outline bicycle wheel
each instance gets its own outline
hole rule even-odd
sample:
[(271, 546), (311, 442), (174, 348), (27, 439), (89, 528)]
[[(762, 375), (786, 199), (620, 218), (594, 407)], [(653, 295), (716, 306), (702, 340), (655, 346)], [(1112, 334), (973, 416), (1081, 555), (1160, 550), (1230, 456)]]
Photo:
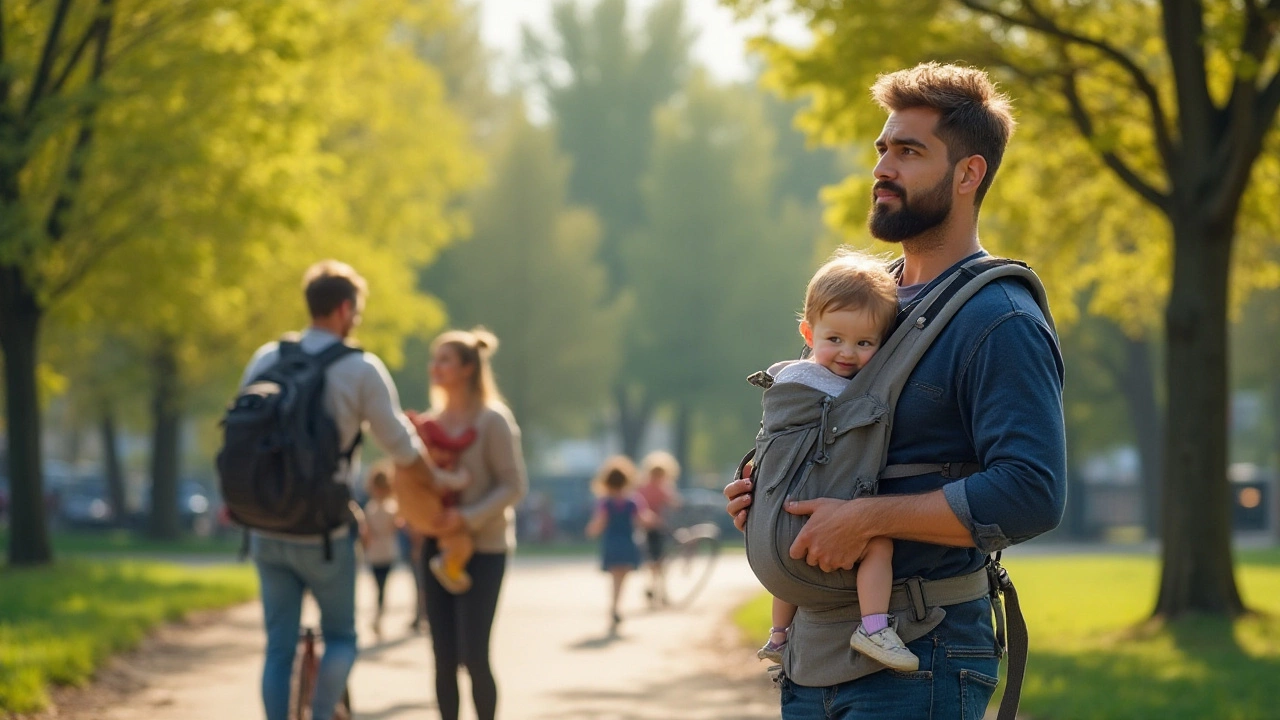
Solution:
[(308, 717), (317, 679), (319, 662), (316, 655), (314, 631), (310, 628), (306, 628), (300, 634), (300, 651), (294, 665), (294, 670), (290, 685), (292, 689), (290, 700), (290, 709), (289, 716), (295, 720), (304, 720)]
[(685, 607), (693, 601), (709, 581), (720, 549), (719, 528), (711, 523), (702, 523), (675, 529), (672, 534), (674, 545), (662, 561), (666, 603), (673, 607)]

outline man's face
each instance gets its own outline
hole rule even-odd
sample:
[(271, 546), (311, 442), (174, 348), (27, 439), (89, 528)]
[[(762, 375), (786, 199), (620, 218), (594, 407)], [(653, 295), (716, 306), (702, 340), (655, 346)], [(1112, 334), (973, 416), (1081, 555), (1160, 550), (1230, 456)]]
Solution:
[(868, 227), (873, 236), (884, 241), (899, 242), (915, 238), (943, 224), (951, 212), (953, 201), (953, 164), (949, 162), (947, 147), (933, 132), (939, 117), (938, 111), (925, 108), (910, 108), (891, 113), (876, 143), (879, 160), (874, 171), (876, 181), (873, 187), (872, 207), (868, 219)]

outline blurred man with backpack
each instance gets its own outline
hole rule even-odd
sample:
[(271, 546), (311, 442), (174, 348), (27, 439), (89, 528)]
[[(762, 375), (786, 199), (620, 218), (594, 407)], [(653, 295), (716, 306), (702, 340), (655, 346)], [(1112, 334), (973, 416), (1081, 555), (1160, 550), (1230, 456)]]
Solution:
[(344, 343), (359, 322), (367, 291), (365, 280), (345, 263), (327, 259), (308, 268), (303, 280), (311, 324), (300, 334), (262, 346), (244, 371), (239, 394), (224, 419), (225, 439), (217, 461), (223, 495), (233, 519), (250, 529), (250, 551), (259, 572), (267, 642), (261, 692), (268, 720), (285, 720), (288, 712), (292, 666), (298, 643), (302, 596), (309, 588), (319, 606), (325, 647), (313, 702), (313, 720), (331, 718), (356, 657), (355, 602), (356, 565), (349, 490), (358, 474), (360, 440), (364, 428), (397, 466), (398, 481), (431, 483), (432, 475), (416, 433), (402, 413), (394, 384), (380, 358)]

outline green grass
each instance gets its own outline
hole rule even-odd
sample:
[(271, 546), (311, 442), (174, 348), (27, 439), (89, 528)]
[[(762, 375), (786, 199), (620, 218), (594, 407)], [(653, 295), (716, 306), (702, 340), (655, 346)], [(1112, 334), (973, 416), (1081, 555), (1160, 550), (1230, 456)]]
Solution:
[(250, 599), (256, 595), (256, 578), (250, 565), (189, 568), (155, 562), (81, 558), (62, 560), (49, 567), (32, 569), (0, 568), (0, 714), (37, 711), (47, 705), (49, 685), (82, 685), (107, 655), (134, 647), (154, 625), (180, 618), (191, 611), (226, 606)]
[[(153, 540), (140, 533), (120, 529), (97, 531), (59, 531), (52, 533), (51, 540), (55, 556), (92, 553), (145, 554), (224, 554), (231, 558), (238, 552), (241, 544), (241, 534), (237, 532), (218, 538), (204, 538), (192, 536), (185, 536), (175, 540)], [(7, 553), (9, 534), (7, 529), (0, 529), (0, 553)]]
[[(1239, 554), (1236, 577), (1246, 604), (1257, 613), (1232, 623), (1211, 618), (1190, 618), (1169, 624), (1148, 623), (1158, 583), (1158, 560), (1147, 556), (1083, 555), (1005, 559), (1029, 625), (1031, 648), (1019, 717), (1034, 720), (1204, 720), (1261, 720), (1280, 717), (1280, 549)], [(734, 620), (752, 642), (764, 637), (769, 625), (769, 597), (759, 596), (737, 611)]]

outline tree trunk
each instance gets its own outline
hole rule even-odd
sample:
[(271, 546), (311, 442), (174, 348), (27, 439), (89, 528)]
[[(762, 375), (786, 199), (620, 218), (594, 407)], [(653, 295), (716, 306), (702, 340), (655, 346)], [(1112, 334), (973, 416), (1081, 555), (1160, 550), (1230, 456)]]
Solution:
[(1163, 438), (1161, 410), (1157, 401), (1150, 343), (1147, 339), (1136, 340), (1125, 336), (1122, 342), (1125, 355), (1125, 363), (1120, 385), (1137, 442), (1141, 465), (1140, 472), (1143, 506), (1143, 521), (1148, 537), (1159, 538), (1160, 506), (1163, 454)]
[(179, 411), (177, 362), (171, 347), (163, 343), (153, 357), (153, 387), (152, 410), (154, 424), (151, 466), (151, 506), (148, 530), (151, 536), (158, 539), (176, 539), (181, 533), (178, 510), (178, 486), (181, 415)]
[(689, 465), (688, 460), (690, 444), (690, 426), (691, 408), (686, 400), (677, 405), (673, 435), (673, 454), (682, 470), (679, 476), (678, 483), (679, 487), (688, 488), (692, 475), (688, 471)]
[(1280, 378), (1274, 378), (1271, 387), (1271, 416), (1272, 430), (1275, 434), (1273, 465), (1272, 480), (1267, 489), (1271, 499), (1270, 504), (1271, 511), (1269, 518), (1271, 532), (1276, 541), (1280, 543)]
[(1167, 359), (1166, 387), (1168, 402), (1164, 466), (1162, 576), (1154, 614), (1170, 620), (1194, 612), (1234, 617), (1244, 611), (1234, 577), (1232, 560), (1229, 486), (1226, 480), (1228, 399), (1227, 316), (1229, 270), (1233, 229), (1230, 222), (1214, 225), (1191, 213), (1173, 215), (1175, 257), (1172, 290), (1166, 311)]
[(103, 450), (102, 461), (107, 490), (113, 518), (116, 525), (124, 525), (128, 516), (124, 478), (118, 450), (114, 407), (109, 403), (103, 407), (99, 425), (100, 435)]
[(618, 412), (618, 427), (623, 454), (632, 458), (638, 458), (641, 448), (652, 414), (652, 403), (647, 394), (641, 389), (639, 400), (633, 399), (630, 389), (622, 384), (615, 386), (615, 396)]
[(50, 563), (53, 558), (44, 499), (40, 433), (41, 420), (38, 400), (36, 376), (39, 325), (43, 314), (35, 295), (19, 268), (0, 265), (0, 347), (4, 354), (6, 413), (9, 449), (8, 454), (11, 497), (9, 563), (15, 566), (32, 566)]

